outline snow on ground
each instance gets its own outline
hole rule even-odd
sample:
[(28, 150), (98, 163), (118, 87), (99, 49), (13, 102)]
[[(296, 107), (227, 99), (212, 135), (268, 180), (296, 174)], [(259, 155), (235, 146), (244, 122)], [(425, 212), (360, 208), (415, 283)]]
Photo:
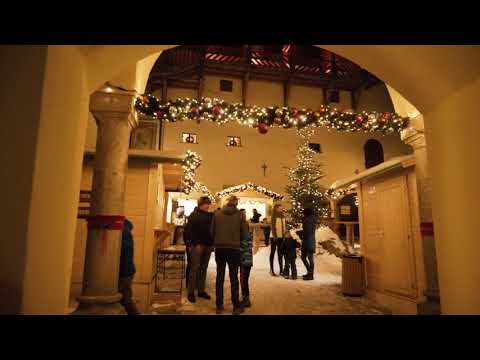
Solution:
[[(341, 294), (341, 260), (333, 255), (326, 253), (316, 255), (315, 268), (315, 279), (311, 281), (305, 281), (300, 278), (306, 272), (300, 257), (296, 262), (299, 279), (291, 280), (280, 277), (272, 277), (269, 273), (269, 263), (270, 247), (262, 247), (254, 256), (254, 262), (250, 277), (250, 298), (253, 306), (245, 310), (245, 314), (252, 315), (321, 315), (332, 314), (336, 315), (349, 314), (384, 314), (386, 310), (380, 308), (364, 297), (356, 298), (346, 297)], [(215, 287), (216, 265), (213, 253), (208, 267), (207, 284), (207, 291), (212, 297), (211, 301), (199, 298), (194, 304), (188, 302), (184, 292), (181, 304), (174, 309), (167, 306), (158, 306), (155, 311), (159, 314), (175, 314), (202, 315), (215, 314)], [(231, 314), (232, 307), (230, 299), (230, 285), (227, 266), (224, 289), (225, 314)], [(275, 254), (274, 264), (276, 273), (278, 273), (278, 260)], [(162, 311), (162, 307), (169, 310)]]

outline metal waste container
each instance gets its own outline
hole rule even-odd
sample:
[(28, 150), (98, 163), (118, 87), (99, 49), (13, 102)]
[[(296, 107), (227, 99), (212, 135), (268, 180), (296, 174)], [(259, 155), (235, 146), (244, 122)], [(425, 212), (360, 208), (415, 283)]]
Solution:
[(352, 255), (344, 255), (342, 259), (342, 294), (349, 296), (362, 296), (364, 293), (365, 287), (364, 260), (363, 256), (357, 255)]

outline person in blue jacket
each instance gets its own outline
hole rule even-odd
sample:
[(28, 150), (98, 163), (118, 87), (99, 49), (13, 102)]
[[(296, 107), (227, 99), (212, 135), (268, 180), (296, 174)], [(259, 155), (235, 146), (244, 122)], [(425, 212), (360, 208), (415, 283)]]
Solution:
[(305, 208), (303, 212), (304, 217), (303, 218), (302, 225), (303, 229), (302, 233), (302, 237), (301, 258), (306, 268), (307, 272), (306, 274), (302, 276), (303, 280), (314, 280), (314, 257), (316, 245), (315, 236), (316, 225), (316, 221), (314, 215), (313, 209), (309, 208)]
[(139, 312), (133, 299), (132, 284), (136, 270), (134, 262), (134, 241), (132, 233), (133, 225), (128, 219), (125, 219), (123, 224), (120, 261), (119, 282), (119, 291), (122, 295), (121, 303), (128, 315), (139, 315)]

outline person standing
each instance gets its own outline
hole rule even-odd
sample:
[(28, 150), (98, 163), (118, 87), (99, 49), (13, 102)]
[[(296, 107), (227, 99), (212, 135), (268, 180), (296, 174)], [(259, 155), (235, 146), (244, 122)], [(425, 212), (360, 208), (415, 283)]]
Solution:
[[(190, 241), (189, 237), (190, 233), (190, 229), (189, 218), (187, 218), (187, 220), (183, 233), (183, 241), (185, 246), (186, 256), (186, 270), (185, 274), (186, 284), (187, 290), (188, 288), (189, 281), (190, 275), (191, 264), (190, 245)], [(195, 207), (192, 213), (198, 210), (198, 207)]]
[(206, 196), (198, 198), (198, 205), (189, 217), (186, 232), (188, 233), (187, 238), (189, 242), (189, 248), (190, 256), (189, 267), (190, 265), (188, 284), (188, 300), (193, 303), (196, 303), (195, 292), (195, 288), (197, 291), (197, 296), (206, 299), (212, 299), (205, 290), (205, 285), (208, 265), (211, 254), (213, 242), (210, 231), (213, 215), (209, 210), (212, 201)]
[(269, 246), (269, 241), (270, 237), (271, 229), (269, 222), (267, 218), (263, 218), (261, 225), (261, 227), (264, 233), (265, 245), (265, 246)]
[(217, 265), (216, 288), (216, 310), (217, 314), (221, 314), (224, 310), (224, 296), (223, 296), (225, 272), (226, 265), (228, 264), (231, 288), (231, 299), (233, 306), (233, 314), (237, 315), (243, 312), (243, 308), (240, 303), (239, 298), (239, 285), (238, 274), (241, 261), (241, 257), (240, 244), (248, 225), (244, 220), (240, 212), (237, 207), (238, 203), (238, 197), (231, 196), (222, 210), (216, 212), (214, 216), (211, 229), (215, 250), (215, 258)]
[(253, 209), (253, 215), (251, 221), (253, 223), (259, 223), (259, 218), (260, 220), (261, 214), (255, 209)]
[(302, 237), (301, 258), (306, 268), (307, 272), (306, 274), (302, 276), (303, 280), (314, 280), (314, 257), (316, 245), (315, 237), (316, 223), (313, 211), (311, 208), (305, 208), (303, 212), (304, 217), (302, 224), (303, 231), (302, 232)]
[[(297, 280), (296, 257), (296, 249), (301, 245), (294, 239), (293, 239), (289, 231), (287, 231), (283, 243), (283, 254), (285, 258), (285, 266), (282, 275), (287, 279)], [(291, 277), (289, 276), (291, 271)]]
[(240, 279), (242, 298), (241, 307), (250, 307), (251, 305), (250, 298), (249, 283), (249, 278), (252, 266), (253, 266), (253, 246), (252, 237), (248, 229), (248, 223), (247, 225), (245, 210), (241, 211), (244, 223), (245, 231), (243, 231), (241, 242), (241, 258)]
[(284, 246), (284, 239), (287, 232), (285, 219), (284, 212), (283, 208), (281, 204), (276, 204), (273, 209), (271, 225), (272, 237), (271, 241), (270, 264), (270, 274), (273, 276), (277, 276), (274, 271), (274, 260), (275, 252), (277, 249), (277, 254), (279, 265), (279, 274), (282, 274), (283, 270)]
[(133, 299), (132, 283), (136, 270), (134, 262), (134, 242), (132, 233), (133, 225), (128, 219), (125, 219), (123, 224), (122, 235), (121, 250), (119, 276), (119, 291), (122, 295), (121, 304), (125, 309), (127, 315), (138, 315), (140, 314)]

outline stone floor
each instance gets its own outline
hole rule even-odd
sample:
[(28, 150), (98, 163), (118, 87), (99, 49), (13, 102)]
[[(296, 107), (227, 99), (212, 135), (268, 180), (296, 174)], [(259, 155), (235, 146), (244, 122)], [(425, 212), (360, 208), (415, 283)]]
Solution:
[[(346, 297), (341, 294), (341, 264), (339, 259), (331, 255), (325, 254), (316, 255), (316, 269), (315, 280), (311, 281), (295, 280), (288, 280), (281, 277), (272, 277), (269, 273), (268, 257), (270, 248), (261, 248), (254, 257), (254, 263), (249, 280), (252, 306), (245, 310), (244, 314), (253, 315), (377, 315), (388, 314), (387, 310), (380, 307), (364, 297), (357, 298), (351, 297)], [(194, 304), (187, 302), (185, 292), (181, 299), (161, 302), (154, 305), (152, 314), (166, 314), (206, 315), (215, 314), (215, 283), (216, 265), (212, 254), (207, 277), (207, 292), (212, 296), (212, 300), (206, 300), (199, 298)], [(232, 306), (230, 300), (230, 287), (227, 270), (225, 285), (225, 314), (231, 314)], [(304, 274), (304, 267), (300, 259), (297, 259), (297, 267), (299, 275)], [(274, 266), (278, 266), (277, 258)]]

